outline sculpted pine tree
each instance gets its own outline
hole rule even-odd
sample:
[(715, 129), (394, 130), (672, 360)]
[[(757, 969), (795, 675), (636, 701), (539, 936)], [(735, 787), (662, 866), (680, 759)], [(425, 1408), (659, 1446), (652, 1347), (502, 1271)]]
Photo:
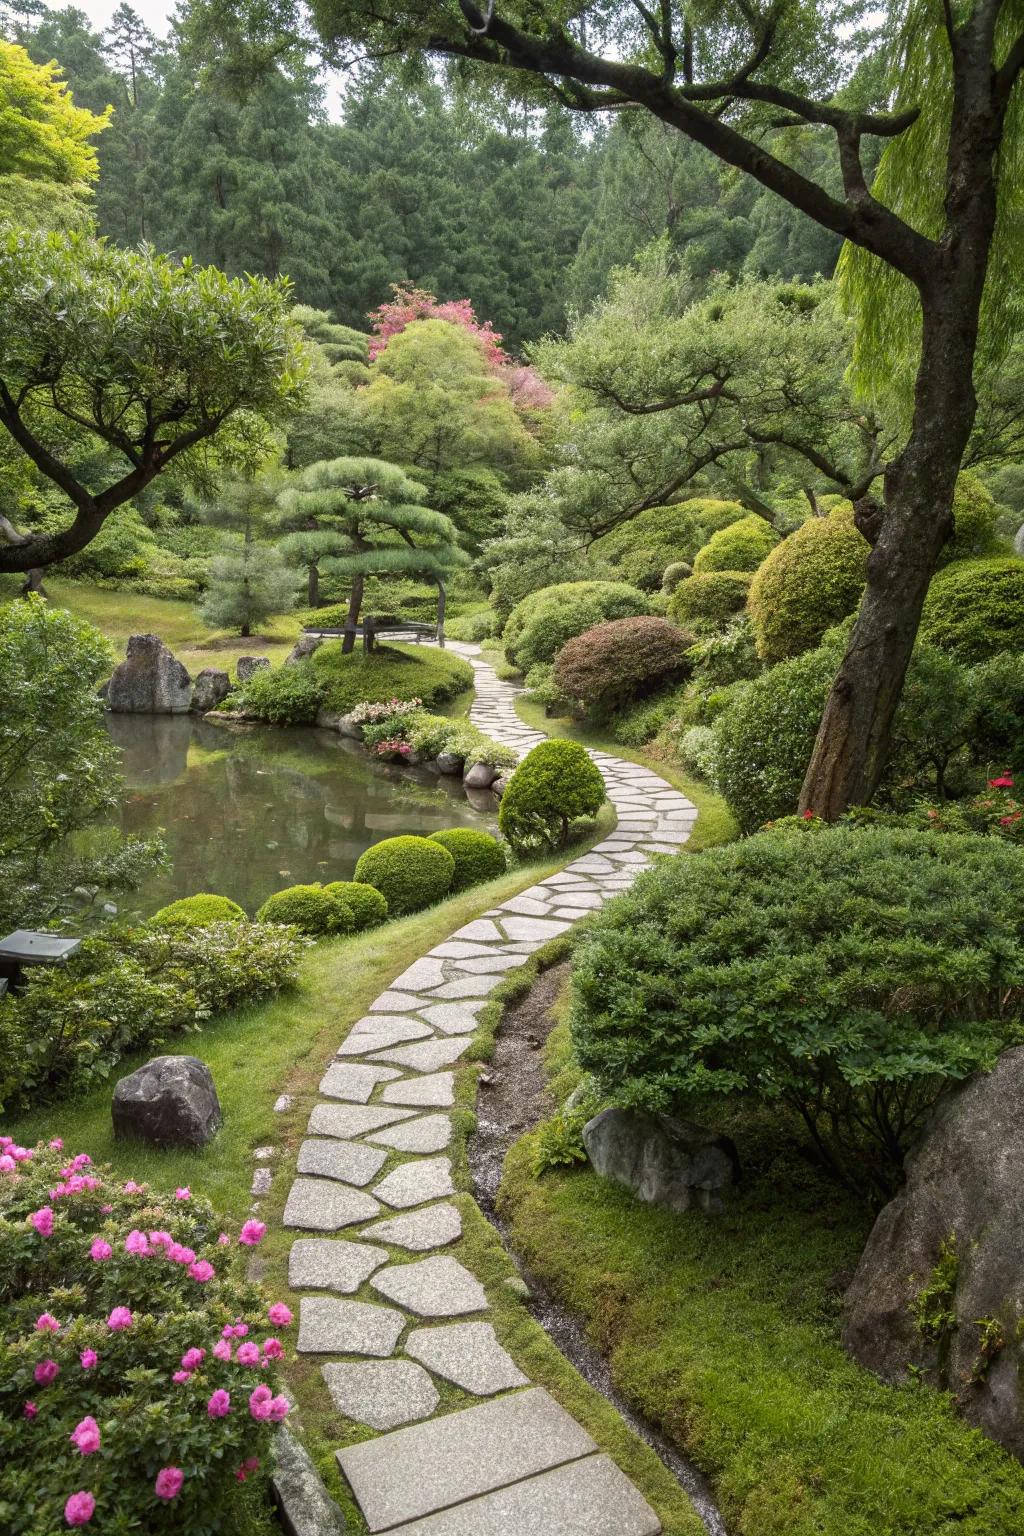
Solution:
[[(1016, 0), (893, 0), (887, 7), (881, 111), (843, 92), (843, 7), (814, 0), (725, 0), (713, 9), (668, 1), (563, 5), (554, 0), (524, 6), (516, 0), (431, 0), (366, 7), (355, 0), (319, 0), (313, 7), (318, 28), (332, 46), (348, 38), (370, 52), (420, 50), (489, 67), (536, 98), (556, 98), (580, 113), (645, 110), (756, 180), (852, 246), (847, 290), (859, 304), (868, 372), (913, 378), (904, 445), (885, 468), (881, 500), (867, 491), (856, 499), (858, 525), (872, 545), (866, 594), (823, 716), (800, 802), (828, 818), (870, 798), (885, 766), (894, 718), (931, 573), (951, 529), (953, 489), (975, 418), (975, 365), (993, 361), (1006, 334), (1020, 265), (1019, 221), (1024, 190), (1020, 74), (1024, 64), (1024, 4)], [(765, 140), (766, 129), (788, 124), (828, 136), (839, 150), (841, 191), (779, 158)], [(885, 144), (878, 175), (870, 186), (862, 151), (871, 139)], [(890, 347), (877, 348), (883, 330), (902, 347), (903, 367), (893, 370)]]

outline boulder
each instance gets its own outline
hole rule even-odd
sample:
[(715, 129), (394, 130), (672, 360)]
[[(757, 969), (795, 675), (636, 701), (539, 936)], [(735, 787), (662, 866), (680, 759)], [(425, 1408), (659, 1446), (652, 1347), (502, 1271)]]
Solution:
[(467, 788), (476, 789), (488, 789), (499, 775), (499, 770), (492, 765), (480, 762), (475, 762), (465, 771), (464, 782)]
[(891, 1383), (905, 1379), (912, 1369), (953, 1394), (966, 1418), (1020, 1459), (1024, 1459), (1024, 1409), (1018, 1373), (1024, 1365), (1024, 1343), (1019, 1336), (1019, 1321), (1024, 1313), (1024, 1096), (1024, 1045), (1003, 1053), (992, 1073), (979, 1075), (942, 1097), (906, 1164), (906, 1185), (877, 1218), (848, 1291), (844, 1344), (857, 1360)]
[(349, 714), (339, 715), (337, 728), (340, 734), (352, 740), (363, 741), (364, 729), (362, 724), (352, 719)]
[(197, 675), (193, 685), (191, 708), (193, 712), (205, 713), (217, 709), (221, 702), (225, 699), (231, 688), (230, 680), (227, 671), (206, 668), (200, 671)]
[(285, 659), (284, 665), (293, 665), (313, 654), (324, 643), (320, 637), (304, 634), (299, 637), (291, 651)]
[(438, 771), (443, 775), (448, 776), (462, 775), (465, 760), (456, 754), (442, 751), (435, 760)]
[(1014, 552), (1018, 555), (1024, 554), (1024, 523), (1018, 529), (1014, 538)]
[(116, 667), (109, 682), (106, 697), (107, 708), (114, 713), (176, 714), (189, 712), (193, 687), (189, 673), (156, 634), (142, 634), (129, 636), (125, 660)]
[(500, 800), (503, 796), (511, 780), (511, 771), (506, 771), (501, 774), (495, 779), (490, 787), (494, 796)]
[(255, 672), (269, 668), (271, 664), (269, 658), (261, 656), (242, 656), (237, 659), (236, 666), (236, 677), (239, 684), (245, 683)]
[(209, 1068), (200, 1060), (191, 1055), (158, 1056), (116, 1083), (112, 1103), (112, 1117), (115, 1136), (134, 1136), (160, 1146), (180, 1146), (201, 1147), (210, 1140), (222, 1123), (219, 1101)]
[(662, 1115), (651, 1115), (614, 1107), (601, 1112), (584, 1126), (583, 1139), (590, 1162), (597, 1173), (630, 1189), (643, 1202), (682, 1212), (694, 1203), (708, 1212), (722, 1210), (721, 1191), (735, 1182), (738, 1172), (738, 1159), (733, 1141), (701, 1126)]

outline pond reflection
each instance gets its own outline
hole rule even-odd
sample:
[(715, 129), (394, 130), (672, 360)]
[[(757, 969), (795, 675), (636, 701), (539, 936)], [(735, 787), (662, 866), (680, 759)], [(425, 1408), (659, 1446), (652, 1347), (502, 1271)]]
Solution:
[(122, 908), (145, 915), (178, 897), (206, 890), (229, 896), (252, 913), (272, 891), (294, 883), (351, 879), (360, 854), (375, 841), (402, 833), (426, 834), (445, 827), (467, 825), (493, 831), (497, 816), (489, 793), (474, 807), (465, 799), (460, 783), (429, 772), (373, 762), (359, 745), (331, 732), (313, 729), (225, 728), (187, 716), (111, 715), (106, 716), (109, 733), (121, 750), (126, 789), (118, 823), (127, 834), (149, 835), (162, 827), (170, 858), (169, 868), (151, 877), (140, 892), (122, 901)]

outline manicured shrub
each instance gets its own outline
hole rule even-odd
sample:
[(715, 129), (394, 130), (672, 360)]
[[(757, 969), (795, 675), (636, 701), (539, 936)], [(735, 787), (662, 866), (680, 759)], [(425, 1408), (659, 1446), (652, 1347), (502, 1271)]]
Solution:
[(958, 477), (953, 503), (954, 530), (939, 557), (939, 565), (944, 566), (953, 561), (978, 558), (998, 553), (1000, 545), (996, 530), (999, 508), (990, 492), (976, 475), (966, 471)]
[(218, 922), (245, 921), (246, 914), (243, 908), (228, 898), (215, 894), (202, 893), (177, 900), (162, 908), (150, 919), (150, 923), (161, 928), (199, 927)]
[(651, 508), (641, 512), (594, 542), (590, 554), (608, 566), (615, 577), (645, 591), (653, 591), (661, 585), (666, 566), (692, 559), (704, 537), (687, 504)]
[(77, 1525), (94, 1531), (169, 1531), (198, 1536), (242, 1528), (253, 1476), (262, 1503), (275, 1426), (289, 1413), (277, 1376), (292, 1313), (238, 1276), (235, 1243), (247, 1250), (263, 1236), (264, 1224), (249, 1220), (233, 1240), (208, 1203), (182, 1187), (177, 1196), (160, 1194), (64, 1148), (60, 1138), (28, 1149), (0, 1139), (0, 1305), (6, 1322), (0, 1346), (0, 1521), (7, 1536), (49, 1536)]
[(677, 749), (682, 764), (710, 783), (715, 782), (717, 775), (717, 734), (710, 726), (694, 725), (685, 730), (679, 737)]
[(682, 582), (688, 579), (693, 574), (692, 565), (684, 561), (674, 561), (665, 567), (662, 577), (661, 586), (663, 594), (670, 596)]
[(620, 711), (611, 722), (611, 735), (615, 741), (627, 746), (640, 747), (653, 740), (674, 716), (682, 705), (686, 685), (669, 686), (648, 698), (639, 700)]
[(293, 726), (312, 724), (323, 707), (326, 694), (326, 684), (314, 671), (308, 660), (289, 666), (255, 671), (245, 684), (235, 689), (230, 696), (229, 706), (276, 725)]
[(558, 584), (532, 593), (514, 608), (505, 626), (502, 638), (507, 659), (524, 672), (539, 663), (551, 662), (560, 648), (569, 640), (603, 621), (649, 613), (650, 603), (639, 590), (624, 583), (597, 581)]
[(497, 839), (487, 833), (469, 828), (454, 828), (442, 830), (431, 835), (429, 839), (447, 850), (454, 860), (454, 873), (450, 890), (454, 893), (504, 874), (506, 868), (505, 852)]
[(687, 670), (687, 654), (695, 638), (667, 620), (653, 615), (608, 621), (592, 628), (564, 644), (554, 660), (553, 681), (558, 691), (567, 698), (579, 700), (599, 718), (606, 718), (629, 702), (653, 690), (670, 679), (682, 677)]
[(388, 904), (383, 894), (371, 885), (355, 881), (338, 881), (324, 885), (324, 893), (346, 914), (334, 931), (341, 933), (357, 933), (380, 924), (388, 918)]
[(691, 665), (694, 687), (704, 691), (712, 691), (740, 681), (753, 679), (763, 671), (763, 666), (757, 654), (756, 643), (749, 617), (745, 614), (737, 617), (721, 632), (702, 638), (690, 651), (688, 658)]
[(579, 1061), (621, 1105), (693, 1114), (708, 1096), (749, 1096), (796, 1111), (828, 1166), (865, 1196), (885, 1195), (899, 1179), (903, 1157), (944, 1085), (992, 1066), (1000, 1050), (1019, 1040), (1024, 1013), (1024, 867), (1016, 850), (984, 837), (936, 837), (926, 833), (825, 828), (768, 833), (693, 856), (663, 861), (598, 917), (574, 955), (572, 1031)]
[(763, 517), (752, 514), (717, 531), (699, 551), (693, 562), (693, 573), (699, 575), (714, 571), (755, 571), (779, 541), (779, 536)]
[(450, 891), (455, 875), (455, 861), (451, 853), (438, 843), (424, 837), (405, 835), (382, 840), (365, 851), (356, 864), (355, 880), (372, 885), (384, 895), (390, 915), (398, 916), (420, 910), (441, 900)]
[(232, 695), (232, 705), (272, 723), (292, 725), (312, 723), (320, 711), (347, 713), (360, 702), (418, 698), (428, 708), (454, 697), (472, 686), (474, 673), (467, 662), (453, 653), (426, 646), (382, 646), (367, 655), (361, 648), (343, 655), (340, 642), (326, 642), (309, 658), (292, 666), (260, 671)]
[(749, 608), (760, 657), (770, 665), (816, 647), (825, 632), (857, 609), (865, 586), (869, 545), (854, 525), (852, 508), (846, 503), (825, 517), (812, 517), (772, 550), (756, 572), (750, 589)]
[(974, 704), (974, 716), (971, 733), (972, 752), (977, 761), (994, 766), (1024, 767), (1024, 655), (1018, 652), (1003, 652), (970, 669), (969, 684)]
[(983, 661), (1001, 652), (1024, 650), (1024, 561), (1010, 556), (982, 559), (957, 561), (937, 573), (931, 582), (922, 613), (920, 633), (928, 640), (967, 663)]
[(445, 622), (445, 631), (448, 638), (462, 642), (475, 643), (492, 637), (498, 633), (499, 619), (497, 614), (493, 609), (487, 608), (476, 612), (457, 616)]
[(721, 629), (746, 605), (751, 579), (748, 573), (720, 571), (694, 575), (677, 587), (668, 600), (668, 617), (681, 626), (705, 635)]
[(272, 894), (259, 909), (256, 917), (261, 923), (289, 925), (310, 936), (319, 936), (348, 931), (349, 908), (327, 887), (314, 883), (295, 885)]
[(509, 842), (517, 851), (545, 845), (555, 848), (565, 846), (573, 821), (595, 816), (606, 798), (604, 784), (599, 771), (580, 744), (563, 740), (548, 740), (533, 748), (514, 773), (500, 802), (499, 827)]
[(748, 509), (738, 502), (716, 498), (704, 498), (698, 497), (681, 504), (697, 526), (697, 541), (693, 550), (694, 555), (718, 531), (747, 518), (750, 514)]

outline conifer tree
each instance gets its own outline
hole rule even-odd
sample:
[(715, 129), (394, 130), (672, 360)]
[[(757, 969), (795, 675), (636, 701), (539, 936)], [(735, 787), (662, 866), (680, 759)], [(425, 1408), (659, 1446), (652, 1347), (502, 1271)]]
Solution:
[(220, 486), (216, 500), (205, 509), (206, 520), (225, 532), (224, 548), (211, 562), (209, 583), (201, 608), (203, 619), (211, 625), (236, 629), (243, 638), (249, 638), (255, 627), (272, 614), (290, 610), (295, 605), (296, 575), (267, 536), (273, 527), (276, 487), (271, 477), (252, 476), (226, 481)]

